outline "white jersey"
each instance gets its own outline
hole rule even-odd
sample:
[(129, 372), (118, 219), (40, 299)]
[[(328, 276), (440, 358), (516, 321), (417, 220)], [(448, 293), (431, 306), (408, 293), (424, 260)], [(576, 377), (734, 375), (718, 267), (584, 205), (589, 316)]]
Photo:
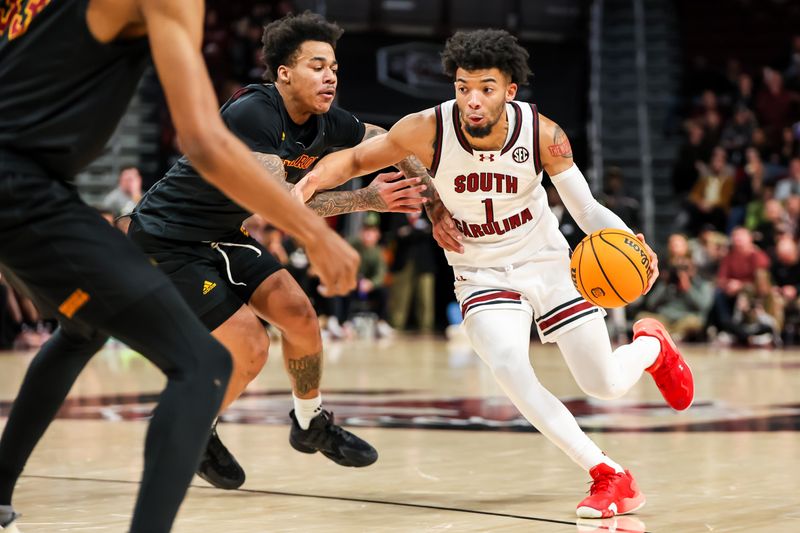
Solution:
[(508, 118), (508, 136), (503, 148), (497, 151), (481, 151), (471, 148), (460, 127), (460, 119), (455, 99), (436, 106), (437, 136), (431, 170), (437, 191), (445, 206), (452, 214), (457, 228), (463, 235), (464, 254), (445, 251), (449, 265), (473, 267), (504, 267), (532, 259), (535, 253), (544, 248), (567, 250), (568, 245), (558, 229), (557, 219), (549, 208), (545, 190), (542, 184), (542, 168), (539, 150), (539, 124), (536, 106), (532, 104), (512, 102), (506, 104), (506, 114)]

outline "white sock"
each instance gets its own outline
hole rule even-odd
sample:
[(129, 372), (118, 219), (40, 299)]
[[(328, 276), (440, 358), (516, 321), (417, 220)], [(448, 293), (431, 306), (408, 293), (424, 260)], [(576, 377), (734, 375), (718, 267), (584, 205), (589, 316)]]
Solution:
[(641, 335), (630, 344), (632, 345), (636, 345), (638, 349), (644, 358), (645, 369), (653, 365), (661, 352), (661, 344), (658, 338), (646, 335)]
[(303, 430), (308, 430), (311, 420), (321, 412), (321, 402), (322, 404), (321, 394), (312, 399), (303, 399), (299, 398), (293, 394), (293, 398), (295, 414), (298, 423)]

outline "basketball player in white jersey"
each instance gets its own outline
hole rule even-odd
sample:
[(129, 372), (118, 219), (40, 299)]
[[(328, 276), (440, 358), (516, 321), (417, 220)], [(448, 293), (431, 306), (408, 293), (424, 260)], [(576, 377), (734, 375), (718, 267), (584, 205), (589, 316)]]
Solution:
[[(572, 216), (587, 234), (605, 228), (629, 229), (614, 213), (597, 203), (573, 160), (568, 138), (557, 124), (539, 113), (533, 104), (513, 102), (518, 87), (528, 79), (528, 53), (504, 30), (483, 30), (457, 34), (448, 41), (442, 58), (445, 72), (454, 77), (456, 99), (402, 118), (387, 134), (324, 158), (297, 191), (305, 200), (313, 190), (332, 188), (349, 178), (385, 167), (414, 154), (430, 171), (430, 207), (438, 240), (455, 272), (455, 292), (461, 305), (466, 332), (476, 352), (490, 368), (500, 386), (526, 418), (594, 478), (590, 495), (578, 504), (577, 515), (584, 518), (606, 517), (632, 512), (646, 503), (631, 474), (605, 454), (584, 434), (567, 408), (539, 383), (529, 361), (529, 336), (533, 321), (543, 342), (556, 342), (577, 382), (588, 395), (604, 399), (618, 398), (628, 391), (646, 370), (652, 374), (665, 399), (675, 410), (687, 409), (693, 398), (693, 376), (663, 326), (651, 318), (634, 324), (634, 342), (612, 351), (602, 311), (583, 299), (574, 288), (569, 274), (569, 248), (547, 203), (541, 172), (546, 170)], [(647, 247), (651, 260), (650, 287), (658, 273), (656, 255)]]

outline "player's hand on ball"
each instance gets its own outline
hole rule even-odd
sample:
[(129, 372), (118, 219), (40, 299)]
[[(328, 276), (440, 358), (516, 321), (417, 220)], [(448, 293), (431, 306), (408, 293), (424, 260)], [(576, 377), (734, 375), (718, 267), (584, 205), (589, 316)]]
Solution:
[(463, 253), (462, 236), (456, 227), (451, 214), (441, 205), (428, 214), (433, 225), (432, 234), (437, 243), (445, 250), (458, 253)]
[(643, 234), (639, 233), (636, 236), (644, 246), (650, 260), (650, 263), (648, 271), (648, 284), (643, 294), (647, 294), (651, 289), (655, 281), (659, 277), (658, 259), (656, 254), (646, 242)]

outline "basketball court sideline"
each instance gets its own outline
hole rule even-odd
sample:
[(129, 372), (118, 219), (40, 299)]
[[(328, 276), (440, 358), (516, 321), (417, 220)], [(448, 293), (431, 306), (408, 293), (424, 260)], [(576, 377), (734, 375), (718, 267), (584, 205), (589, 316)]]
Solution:
[[(634, 473), (649, 501), (636, 515), (604, 520), (577, 520), (573, 509), (587, 491), (589, 478), (541, 435), (533, 431), (495, 385), (493, 377), (465, 344), (433, 338), (402, 337), (393, 341), (358, 341), (327, 345), (323, 400), (342, 423), (374, 444), (381, 455), (376, 465), (363, 469), (344, 469), (322, 458), (295, 453), (288, 445), (288, 415), (291, 399), (279, 352), (274, 350), (263, 374), (224, 416), (218, 431), (249, 475), (242, 489), (229, 492), (213, 489), (196, 477), (173, 531), (221, 530), (228, 532), (279, 531), (527, 531), (770, 532), (795, 530), (800, 520), (797, 504), (800, 464), (800, 404), (795, 393), (800, 383), (800, 351), (720, 351), (704, 345), (684, 347), (697, 377), (697, 403), (684, 414), (667, 409), (651, 380), (643, 379), (625, 398), (612, 402), (588, 401), (574, 383), (556, 349), (538, 344), (531, 345), (532, 362), (541, 381), (564, 401), (595, 440)], [(68, 403), (35, 452), (21, 480), (13, 503), (23, 515), (18, 528), (25, 533), (51, 531), (123, 531), (127, 525), (138, 485), (146, 421), (162, 383), (162, 378), (143, 358), (123, 347), (108, 347), (95, 359), (73, 389)], [(5, 416), (32, 354), (0, 354), (0, 416)]]

